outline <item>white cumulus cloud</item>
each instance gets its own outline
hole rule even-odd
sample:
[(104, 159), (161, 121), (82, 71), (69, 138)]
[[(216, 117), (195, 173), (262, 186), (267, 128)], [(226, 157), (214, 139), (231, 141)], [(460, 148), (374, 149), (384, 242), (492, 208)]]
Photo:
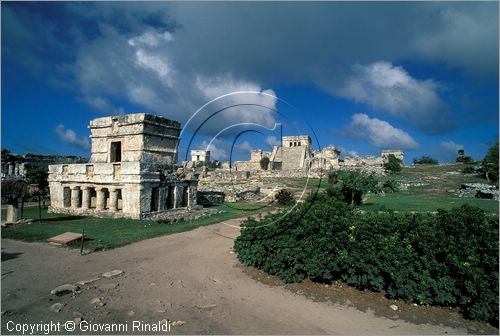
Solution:
[(412, 149), (418, 147), (418, 144), (409, 134), (402, 130), (394, 127), (387, 122), (376, 118), (371, 118), (365, 114), (357, 113), (352, 116), (351, 123), (340, 133), (346, 136), (358, 139), (369, 141), (373, 146), (384, 148), (391, 148)]
[(453, 124), (447, 114), (447, 106), (438, 95), (439, 84), (432, 80), (419, 80), (412, 77), (403, 67), (395, 66), (389, 62), (375, 62), (367, 65), (355, 64), (350, 75), (346, 77), (345, 82), (335, 91), (339, 96), (372, 106), (376, 110), (407, 120), (427, 133), (438, 133), (451, 128)]
[(90, 142), (88, 138), (87, 137), (83, 137), (79, 138), (74, 130), (69, 129), (65, 128), (65, 126), (61, 124), (59, 124), (54, 130), (54, 132), (58, 135), (60, 140), (65, 143), (68, 144), (73, 145), (82, 149), (86, 150), (90, 149)]
[(266, 143), (270, 145), (271, 147), (276, 146), (281, 146), (281, 141), (275, 136), (269, 136), (267, 137), (266, 138)]

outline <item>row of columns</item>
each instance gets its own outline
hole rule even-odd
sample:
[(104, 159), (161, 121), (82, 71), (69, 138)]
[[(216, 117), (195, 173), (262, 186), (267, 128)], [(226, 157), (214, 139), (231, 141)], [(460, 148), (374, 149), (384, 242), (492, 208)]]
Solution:
[[(96, 210), (104, 210), (106, 205), (106, 189), (109, 193), (108, 210), (113, 211), (118, 211), (118, 193), (120, 189), (109, 187), (95, 187), (96, 195)], [(75, 209), (79, 208), (80, 202), (80, 190), (81, 192), (81, 209), (90, 209), (91, 203), (91, 194), (90, 192), (93, 188), (86, 186), (70, 186), (71, 193), (71, 197), (70, 206)]]
[(15, 162), (9, 162), (5, 164), (7, 165), (6, 174), (8, 176), (19, 176), (24, 175), (24, 170), (23, 163)]

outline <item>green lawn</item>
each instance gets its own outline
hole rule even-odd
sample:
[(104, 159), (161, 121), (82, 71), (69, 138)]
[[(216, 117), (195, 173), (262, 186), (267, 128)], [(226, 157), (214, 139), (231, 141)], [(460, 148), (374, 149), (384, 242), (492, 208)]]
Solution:
[[(255, 214), (255, 206), (250, 204), (240, 204), (237, 208), (221, 205), (215, 207), (225, 212), (213, 216), (200, 218), (192, 221), (172, 224), (160, 224), (154, 221), (146, 220), (118, 219), (109, 219), (48, 213), (44, 210), (42, 214), (42, 221), (39, 225), (37, 220), (31, 225), (24, 224), (2, 229), (2, 238), (21, 240), (30, 242), (39, 241), (45, 241), (49, 238), (65, 232), (82, 232), (83, 228), (87, 237), (85, 241), (85, 249), (94, 250), (114, 248), (145, 239), (194, 229), (198, 227), (215, 223), (229, 219)], [(24, 218), (38, 219), (38, 207), (29, 207), (24, 209)], [(5, 218), (5, 210), (2, 210), (2, 219)], [(80, 246), (79, 242), (72, 245)]]
[(369, 210), (390, 209), (398, 211), (414, 211), (418, 212), (435, 211), (439, 208), (448, 209), (465, 204), (477, 206), (488, 212), (495, 213), (499, 213), (499, 202), (494, 200), (479, 199), (473, 198), (461, 198), (452, 193), (463, 183), (479, 182), (480, 183), (488, 183), (485, 179), (471, 175), (466, 175), (459, 173), (464, 166), (463, 164), (450, 164), (448, 165), (423, 165), (412, 167), (404, 167), (401, 173), (380, 178), (381, 182), (388, 179), (394, 179), (400, 183), (418, 183), (423, 185), (412, 185), (406, 190), (402, 190), (395, 193), (386, 193), (385, 196), (369, 194), (367, 198), (366, 203), (360, 207), (365, 210)]

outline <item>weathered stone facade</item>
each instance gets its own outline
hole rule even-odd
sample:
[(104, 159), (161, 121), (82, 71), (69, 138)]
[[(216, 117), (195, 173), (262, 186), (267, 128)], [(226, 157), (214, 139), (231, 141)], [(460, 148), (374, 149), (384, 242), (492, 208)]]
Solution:
[(210, 151), (202, 150), (191, 150), (191, 161), (195, 163), (199, 163), (200, 162), (205, 163), (209, 163), (210, 159)]
[(183, 173), (174, 173), (174, 166), (177, 161), (177, 152), (181, 123), (152, 115), (142, 113), (94, 119), (90, 123), (92, 146), (92, 155), (88, 164), (61, 164), (49, 166), (49, 184), (51, 200), (50, 212), (92, 215), (102, 217), (125, 217), (139, 219), (153, 217), (168, 210), (195, 206), (198, 180), (196, 175), (187, 176)]
[(403, 162), (404, 158), (404, 153), (402, 150), (398, 150), (390, 149), (388, 150), (382, 150), (380, 155), (383, 160), (383, 161), (385, 164), (388, 160), (389, 155), (393, 155), (402, 162)]

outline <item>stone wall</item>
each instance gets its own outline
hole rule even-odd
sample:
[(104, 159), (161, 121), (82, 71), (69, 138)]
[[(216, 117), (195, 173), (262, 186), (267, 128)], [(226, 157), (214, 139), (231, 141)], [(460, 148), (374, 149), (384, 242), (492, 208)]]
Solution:
[(237, 161), (233, 163), (234, 170), (239, 171), (256, 171), (261, 170), (260, 162), (246, 161)]
[(210, 160), (210, 151), (202, 150), (191, 150), (191, 161), (196, 163), (199, 162), (208, 163)]
[(144, 163), (143, 167), (149, 167), (154, 170), (156, 166), (165, 166), (174, 164), (177, 160), (177, 149), (180, 131), (180, 123), (163, 118), (142, 113), (118, 116), (98, 118), (91, 121), (89, 127), (91, 131), (92, 147), (92, 154), (90, 162), (95, 163), (101, 163), (105, 162), (109, 163), (113, 161), (113, 143), (120, 143), (120, 147), (119, 152), (121, 157), (119, 161), (124, 162), (139, 162)]
[(387, 149), (389, 150), (382, 150), (380, 156), (383, 160), (385, 164), (388, 160), (389, 155), (393, 155), (402, 162), (403, 162), (404, 158), (404, 152), (401, 150)]
[(305, 135), (306, 136), (302, 135), (298, 136), (284, 136), (282, 139), (283, 143), (283, 147), (287, 148), (288, 147), (292, 147), (305, 146), (310, 147), (311, 145), (311, 139), (309, 136)]
[(140, 219), (150, 217), (160, 213), (182, 208), (188, 209), (196, 206), (197, 176), (186, 177), (183, 173), (174, 172), (172, 165), (176, 163), (180, 126), (178, 122), (146, 114), (134, 114), (94, 119), (90, 123), (92, 146), (92, 157), (88, 164), (61, 164), (49, 166), (49, 184), (51, 199), (50, 211), (62, 213), (90, 215), (101, 217), (126, 217)]
[(305, 169), (309, 169), (310, 159), (309, 148), (306, 146), (299, 146), (295, 147), (282, 147), (282, 156), (281, 160), (282, 164), (282, 170)]

